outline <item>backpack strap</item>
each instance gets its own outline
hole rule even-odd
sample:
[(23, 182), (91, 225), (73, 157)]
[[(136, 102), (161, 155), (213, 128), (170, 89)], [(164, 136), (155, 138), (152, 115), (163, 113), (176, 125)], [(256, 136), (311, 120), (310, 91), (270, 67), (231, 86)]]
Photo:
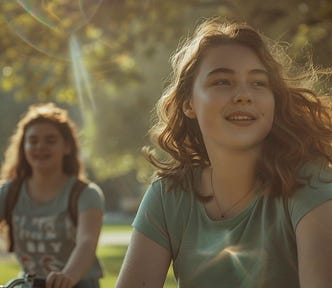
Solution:
[(88, 184), (89, 183), (85, 181), (80, 179), (77, 179), (73, 186), (71, 190), (70, 196), (68, 204), (68, 208), (71, 219), (74, 225), (77, 226), (78, 222), (78, 199), (81, 193)]
[(5, 220), (8, 226), (8, 252), (13, 252), (14, 248), (14, 238), (12, 226), (12, 217), (13, 211), (17, 202), (21, 186), (21, 185), (23, 181), (15, 180), (13, 180), (9, 185), (8, 190), (5, 201)]

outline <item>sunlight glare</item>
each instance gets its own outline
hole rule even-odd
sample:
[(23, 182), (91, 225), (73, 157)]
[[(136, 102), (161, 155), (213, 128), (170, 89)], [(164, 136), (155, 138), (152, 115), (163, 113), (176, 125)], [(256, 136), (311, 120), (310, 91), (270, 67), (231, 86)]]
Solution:
[(73, 73), (75, 85), (78, 96), (80, 103), (81, 111), (82, 115), (82, 119), (85, 120), (84, 116), (85, 106), (85, 97), (89, 101), (94, 112), (96, 111), (96, 106), (92, 92), (91, 85), (88, 73), (84, 62), (79, 43), (75, 35), (72, 35), (70, 39), (70, 53)]

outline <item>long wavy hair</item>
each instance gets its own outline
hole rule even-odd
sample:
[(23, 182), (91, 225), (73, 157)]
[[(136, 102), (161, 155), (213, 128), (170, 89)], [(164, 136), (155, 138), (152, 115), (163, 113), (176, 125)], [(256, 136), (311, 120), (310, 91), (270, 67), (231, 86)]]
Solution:
[(16, 130), (10, 139), (10, 142), (7, 148), (1, 170), (1, 180), (11, 180), (20, 182), (32, 175), (32, 169), (26, 158), (24, 151), (24, 141), (26, 132), (28, 128), (37, 123), (50, 123), (56, 127), (66, 142), (70, 145), (71, 149), (70, 154), (64, 156), (63, 167), (63, 172), (68, 175), (73, 175), (84, 178), (83, 167), (79, 157), (79, 150), (77, 132), (76, 126), (69, 117), (67, 111), (58, 107), (53, 103), (44, 103), (31, 105), (28, 110), (18, 123)]
[(267, 70), (271, 86), (275, 99), (275, 116), (272, 128), (263, 145), (262, 154), (256, 169), (256, 176), (261, 182), (270, 187), (271, 194), (289, 196), (299, 187), (303, 185), (298, 176), (300, 170), (306, 163), (319, 160), (327, 165), (331, 164), (332, 127), (331, 123), (330, 108), (322, 102), (312, 88), (304, 85), (305, 80), (312, 80), (314, 75), (319, 75), (315, 69), (311, 69), (309, 75), (290, 77), (291, 66), (281, 65), (280, 55), (286, 55), (281, 47), (277, 45), (273, 48), (268, 39), (248, 25), (241, 23), (225, 23), (216, 18), (203, 21), (191, 36), (185, 41), (171, 58), (173, 71), (171, 79), (162, 96), (156, 104), (156, 122), (149, 132), (155, 146), (159, 147), (166, 158), (157, 157), (154, 149), (144, 148), (145, 157), (157, 168), (156, 174), (158, 178), (168, 178), (172, 184), (181, 186), (187, 190), (193, 190), (194, 177), (193, 173), (194, 167), (208, 167), (210, 163), (201, 132), (197, 120), (186, 117), (183, 111), (183, 103), (191, 98), (193, 85), (198, 69), (207, 49), (224, 44), (238, 44), (250, 48), (259, 58)]

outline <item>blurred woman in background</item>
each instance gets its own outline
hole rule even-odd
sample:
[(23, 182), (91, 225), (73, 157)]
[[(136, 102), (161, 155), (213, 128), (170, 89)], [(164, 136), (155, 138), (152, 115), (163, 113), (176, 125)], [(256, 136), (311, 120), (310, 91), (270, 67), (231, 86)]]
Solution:
[[(83, 174), (83, 168), (79, 158), (79, 148), (75, 125), (68, 116), (67, 111), (58, 107), (52, 103), (32, 105), (20, 121), (7, 149), (1, 172), (3, 183), (0, 188), (0, 219), (6, 220), (10, 214), (11, 249), (16, 255), (24, 273), (29, 273), (46, 279), (46, 287), (71, 288), (69, 287), (99, 288), (99, 279), (102, 275), (102, 270), (96, 257), (96, 249), (102, 224), (104, 200), (102, 191), (96, 184), (86, 181)], [(8, 198), (10, 193), (17, 193), (12, 211), (8, 211)], [(74, 201), (71, 196), (74, 191), (79, 192)]]

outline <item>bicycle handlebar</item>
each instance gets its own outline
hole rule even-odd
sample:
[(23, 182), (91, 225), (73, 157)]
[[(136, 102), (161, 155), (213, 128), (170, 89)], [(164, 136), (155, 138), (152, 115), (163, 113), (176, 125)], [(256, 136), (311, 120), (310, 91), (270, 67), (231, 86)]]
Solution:
[(15, 288), (15, 287), (20, 285), (20, 287), (25, 288), (45, 288), (45, 279), (36, 277), (35, 276), (30, 274), (27, 274), (22, 277), (18, 277), (13, 279), (9, 281), (4, 285), (0, 285), (0, 288)]

